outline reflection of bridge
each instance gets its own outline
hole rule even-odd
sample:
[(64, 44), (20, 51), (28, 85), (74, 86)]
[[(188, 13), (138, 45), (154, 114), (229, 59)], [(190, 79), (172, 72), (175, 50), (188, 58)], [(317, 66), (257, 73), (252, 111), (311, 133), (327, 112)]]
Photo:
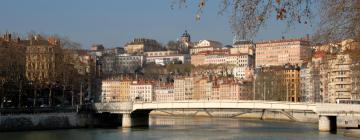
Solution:
[(252, 109), (275, 110), (303, 111), (310, 111), (315, 113), (319, 115), (319, 131), (329, 131), (336, 130), (336, 117), (340, 115), (349, 115), (360, 114), (360, 105), (338, 104), (316, 104), (300, 103), (286, 102), (264, 101), (174, 101), (172, 102), (124, 102), (102, 103), (96, 103), (95, 107), (98, 113), (108, 112), (109, 113), (122, 114), (122, 126), (125, 127), (141, 126), (148, 125), (149, 114), (152, 110), (163, 109)]

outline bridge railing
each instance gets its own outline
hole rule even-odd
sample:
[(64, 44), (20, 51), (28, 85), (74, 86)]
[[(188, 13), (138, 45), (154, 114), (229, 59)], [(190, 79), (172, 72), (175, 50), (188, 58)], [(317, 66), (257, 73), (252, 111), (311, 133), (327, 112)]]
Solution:
[(315, 111), (319, 114), (328, 115), (332, 115), (349, 114), (360, 114), (360, 105), (358, 104), (338, 104), (322, 103), (318, 103), (320, 104), (316, 104), (316, 109)]
[(270, 109), (283, 110), (281, 109), (288, 110), (305, 110), (314, 111), (316, 106), (314, 105), (316, 104), (298, 103), (289, 102), (267, 101), (250, 101), (246, 100), (242, 101), (242, 100), (237, 101), (231, 100), (226, 101), (226, 100), (213, 101), (201, 100), (191, 100), (187, 101), (183, 101), (163, 102), (134, 102), (133, 106), (133, 110), (140, 109), (181, 109), (186, 108), (193, 109), (202, 108), (207, 109), (205, 108), (210, 108), (217, 109), (215, 108), (224, 109), (240, 109), (244, 108), (251, 109)]
[(118, 113), (131, 112), (133, 108), (133, 102), (110, 102), (108, 103), (95, 103), (95, 110), (98, 112), (107, 112)]

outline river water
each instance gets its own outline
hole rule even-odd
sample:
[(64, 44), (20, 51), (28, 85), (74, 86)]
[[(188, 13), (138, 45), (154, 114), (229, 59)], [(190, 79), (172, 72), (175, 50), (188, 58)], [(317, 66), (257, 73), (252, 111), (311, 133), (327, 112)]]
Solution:
[(0, 132), (0, 140), (123, 140), (121, 139), (128, 140), (132, 139), (135, 140), (202, 140), (243, 139), (256, 140), (260, 139), (275, 140), (306, 140), (310, 139), (329, 140), (339, 140), (343, 139), (350, 140), (360, 138), (344, 137), (342, 129), (336, 134), (325, 133), (323, 132), (318, 132), (316, 124), (312, 124), (295, 122), (268, 121), (221, 118), (177, 117), (152, 116), (150, 119), (150, 124), (149, 128), (135, 128), (99, 129), (82, 129), (60, 130), (34, 131), (12, 132)]

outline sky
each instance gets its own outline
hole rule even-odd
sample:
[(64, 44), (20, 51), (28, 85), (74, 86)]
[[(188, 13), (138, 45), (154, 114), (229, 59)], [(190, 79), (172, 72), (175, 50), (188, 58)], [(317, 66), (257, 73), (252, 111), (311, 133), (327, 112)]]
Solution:
[[(219, 1), (208, 1), (200, 21), (195, 20), (197, 8), (197, 1), (189, 0), (186, 8), (180, 8), (176, 5), (174, 9), (170, 8), (172, 0), (2, 0), (0, 7), (0, 33), (5, 33), (6, 31), (24, 36), (33, 31), (39, 33), (49, 35), (55, 34), (72, 40), (81, 44), (83, 48), (89, 48), (93, 44), (102, 44), (108, 48), (124, 46), (125, 43), (137, 38), (148, 38), (155, 39), (164, 44), (171, 40), (177, 40), (182, 33), (187, 29), (194, 41), (205, 39), (215, 40), (221, 42), (225, 45), (232, 44), (233, 36), (229, 23), (230, 12), (225, 13), (225, 15), (218, 15), (219, 7)], [(280, 39), (283, 35), (287, 38), (292, 38), (303, 37), (307, 34), (311, 34), (314, 30), (314, 26), (304, 25), (299, 25), (294, 28), (287, 30), (285, 22), (276, 20), (272, 17), (254, 39), (255, 41), (273, 39)]]

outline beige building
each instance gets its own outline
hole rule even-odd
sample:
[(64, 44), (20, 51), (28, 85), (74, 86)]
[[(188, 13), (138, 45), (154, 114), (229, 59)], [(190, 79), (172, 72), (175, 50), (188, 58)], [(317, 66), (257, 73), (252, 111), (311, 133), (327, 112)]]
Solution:
[(200, 40), (194, 47), (190, 49), (190, 54), (196, 54), (203, 51), (210, 51), (217, 50), (221, 49), (222, 45), (220, 42), (209, 40)]
[(161, 45), (155, 40), (151, 39), (139, 38), (137, 38), (130, 42), (125, 45), (125, 52), (131, 54), (143, 54), (144, 52), (155, 51), (161, 51), (163, 49)]
[(255, 44), (253, 42), (249, 41), (238, 41), (233, 44), (233, 48), (230, 48), (230, 53), (233, 54), (242, 54), (255, 55)]
[(121, 101), (120, 95), (121, 89), (121, 84), (120, 80), (116, 80), (108, 79), (107, 80), (103, 80), (102, 83), (101, 88), (102, 86), (101, 95), (101, 102), (105, 103), (106, 102), (114, 102)]
[(205, 77), (203, 78), (202, 78), (198, 80), (194, 83), (193, 96), (193, 100), (209, 100), (211, 99), (212, 91), (212, 85), (213, 85), (209, 78)]
[(330, 81), (328, 85), (329, 98), (329, 102), (334, 103), (335, 103), (337, 99), (351, 99), (352, 88), (351, 65), (352, 62), (349, 55), (341, 54), (337, 54), (333, 59), (329, 61), (330, 65), (330, 69), (328, 72), (328, 77)]
[[(247, 100), (251, 99), (252, 95), (252, 89), (251, 82), (248, 82), (238, 81), (234, 79), (226, 79), (222, 82), (224, 83), (219, 84), (219, 99), (222, 100)], [(214, 97), (216, 97), (215, 95)]]
[(300, 65), (309, 58), (311, 53), (308, 41), (301, 39), (287, 39), (285, 40), (274, 40), (264, 41), (256, 43), (256, 67), (265, 66), (279, 66), (290, 63), (291, 64), (296, 64)]
[(193, 96), (192, 94), (193, 94), (194, 83), (196, 78), (194, 77), (182, 77), (174, 79), (174, 84), (175, 100), (192, 100)]

